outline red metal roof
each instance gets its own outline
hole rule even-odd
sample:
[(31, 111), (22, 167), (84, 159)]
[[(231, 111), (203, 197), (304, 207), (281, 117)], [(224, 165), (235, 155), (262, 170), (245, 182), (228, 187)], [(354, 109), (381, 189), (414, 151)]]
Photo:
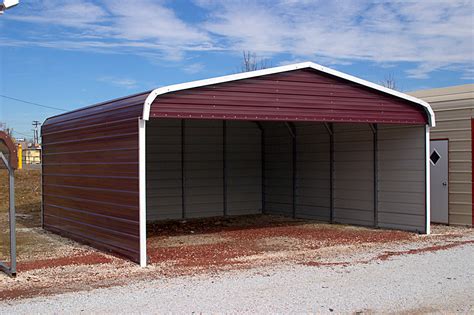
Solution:
[(302, 69), (258, 77), (227, 82), (172, 92), (158, 96), (151, 106), (150, 117), (159, 118), (228, 119), (245, 120), (315, 121), (342, 122), (379, 123), (415, 124), (428, 124), (428, 117), (424, 108), (412, 102), (339, 78), (310, 69)]

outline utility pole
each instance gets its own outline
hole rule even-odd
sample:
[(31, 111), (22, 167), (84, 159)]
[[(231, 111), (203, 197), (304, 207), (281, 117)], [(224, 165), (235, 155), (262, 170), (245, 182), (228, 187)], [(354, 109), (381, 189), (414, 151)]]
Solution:
[(34, 128), (33, 130), (34, 134), (34, 145), (36, 146), (39, 142), (39, 138), (38, 127), (42, 124), (39, 121), (35, 120), (32, 123), (32, 124)]

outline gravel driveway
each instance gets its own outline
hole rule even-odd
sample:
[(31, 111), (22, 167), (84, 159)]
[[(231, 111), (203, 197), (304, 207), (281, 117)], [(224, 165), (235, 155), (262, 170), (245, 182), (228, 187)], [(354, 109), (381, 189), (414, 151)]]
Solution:
[(21, 313), (25, 314), (38, 313), (154, 313), (158, 312), (189, 313), (195, 312), (214, 313), (218, 312), (245, 313), (305, 313), (309, 312), (324, 313), (381, 312), (401, 312), (412, 313), (440, 311), (474, 313), (474, 245), (470, 243), (440, 251), (394, 257), (389, 260), (349, 266), (309, 266), (292, 264), (279, 267), (229, 271), (215, 276), (205, 275), (139, 282), (132, 285), (59, 295), (0, 303), (0, 314)]

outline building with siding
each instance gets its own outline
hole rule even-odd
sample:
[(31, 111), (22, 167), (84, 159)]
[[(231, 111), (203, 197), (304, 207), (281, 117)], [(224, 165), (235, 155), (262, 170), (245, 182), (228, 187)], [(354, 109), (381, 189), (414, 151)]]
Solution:
[(44, 228), (102, 249), (121, 254), (146, 266), (146, 221), (251, 214), (271, 214), (314, 219), (330, 222), (399, 229), (428, 234), (430, 230), (429, 131), (435, 124), (435, 117), (428, 103), (418, 99), (316, 64), (308, 62), (169, 86), (143, 93), (101, 103), (49, 118), (42, 125), (43, 171), (43, 222)]
[[(448, 161), (447, 176), (448, 180), (447, 191), (448, 197), (445, 204), (440, 205), (439, 211), (447, 212), (442, 223), (447, 223), (455, 225), (473, 225), (474, 221), (474, 209), (472, 196), (473, 188), (472, 158), (474, 113), (474, 83), (464, 85), (410, 92), (410, 94), (424, 100), (430, 104), (435, 112), (437, 120), (437, 126), (431, 129), (431, 136), (433, 146), (438, 141), (446, 141), (448, 150)], [(432, 180), (437, 180), (434, 176)]]

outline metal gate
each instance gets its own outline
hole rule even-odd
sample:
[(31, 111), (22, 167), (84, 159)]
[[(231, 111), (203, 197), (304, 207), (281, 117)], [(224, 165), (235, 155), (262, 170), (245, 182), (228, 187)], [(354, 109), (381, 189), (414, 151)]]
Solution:
[(11, 166), (9, 162), (2, 152), (0, 152), (0, 165), (5, 167), (8, 171), (9, 181), (9, 222), (10, 260), (10, 264), (0, 261), (0, 270), (6, 273), (11, 276), (16, 276), (16, 242), (15, 219), (15, 208), (14, 179), (14, 170)]
[(449, 192), (448, 183), (448, 140), (432, 140), (431, 143), (430, 162), (431, 166), (431, 222), (449, 224), (448, 211), (448, 190)]

